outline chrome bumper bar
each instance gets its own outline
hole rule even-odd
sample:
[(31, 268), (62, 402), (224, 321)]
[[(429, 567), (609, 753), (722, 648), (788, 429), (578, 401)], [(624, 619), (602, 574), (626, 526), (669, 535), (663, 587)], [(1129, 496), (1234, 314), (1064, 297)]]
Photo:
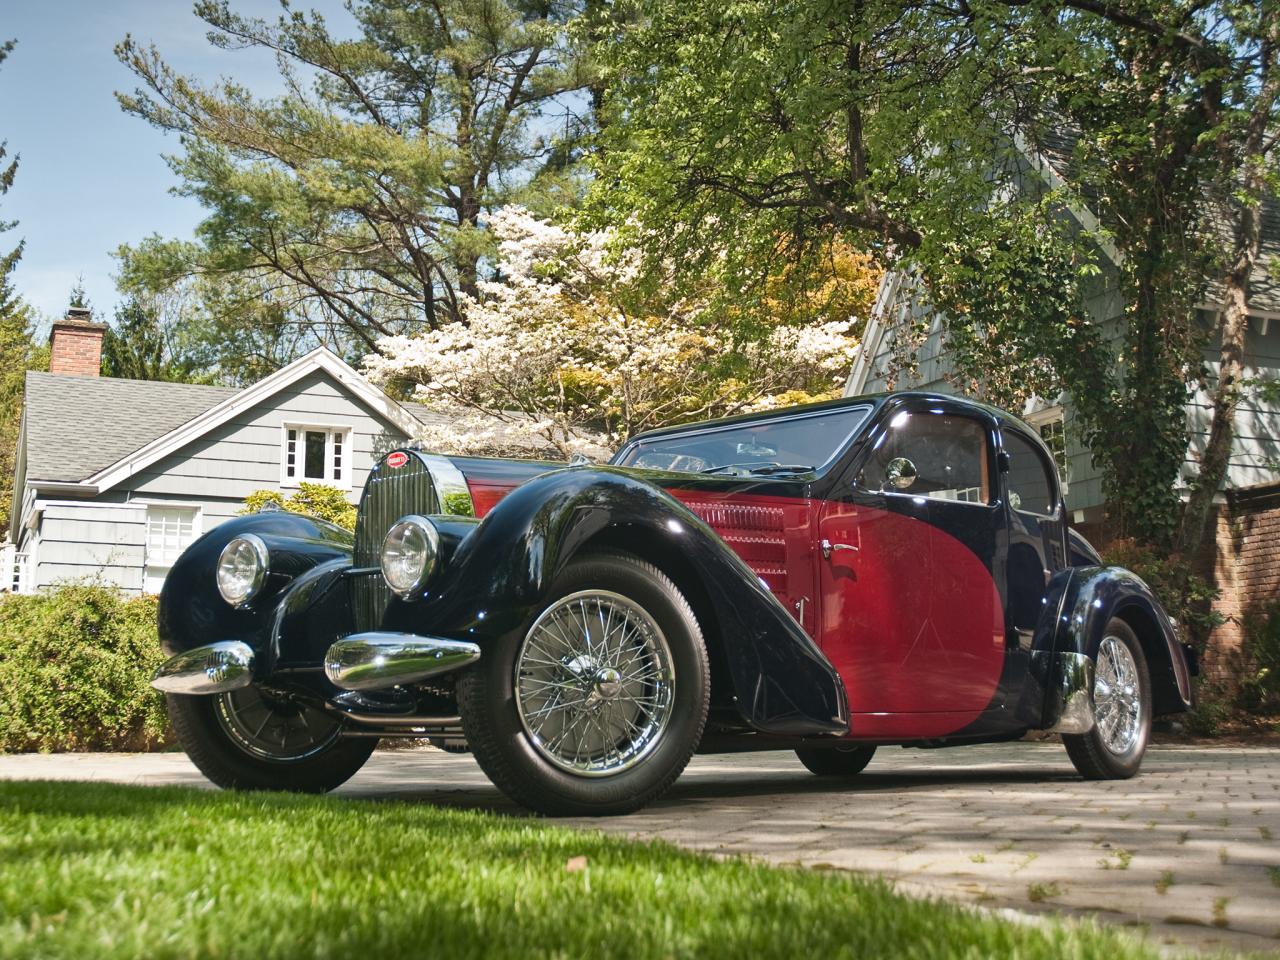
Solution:
[(254, 655), (253, 649), (241, 641), (222, 641), (193, 648), (172, 657), (158, 668), (151, 682), (151, 686), (166, 693), (193, 695), (205, 695), (222, 693), (245, 687), (251, 683)]
[(479, 658), (481, 649), (474, 643), (404, 633), (384, 632), (368, 632), (349, 636), (332, 644), (326, 653), (324, 667), (327, 677), (334, 685), (347, 690), (371, 690), (413, 683), (466, 666)]

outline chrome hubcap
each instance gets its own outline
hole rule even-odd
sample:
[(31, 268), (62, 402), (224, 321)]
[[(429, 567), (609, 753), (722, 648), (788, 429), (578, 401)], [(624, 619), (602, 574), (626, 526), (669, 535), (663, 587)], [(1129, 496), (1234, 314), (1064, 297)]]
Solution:
[(1141, 734), (1143, 721), (1140, 682), (1136, 664), (1126, 644), (1116, 636), (1108, 635), (1103, 639), (1098, 652), (1093, 695), (1095, 719), (1103, 744), (1113, 754), (1121, 756), (1132, 752)]
[(266, 695), (254, 685), (219, 695), (215, 702), (215, 713), (220, 724), (236, 744), (247, 753), (263, 759), (284, 762), (298, 761), (317, 754), (330, 745), (341, 733), (341, 724), (339, 720), (320, 710), (295, 702)]
[(524, 639), (516, 661), (515, 698), (523, 729), (536, 752), (556, 767), (581, 776), (596, 777), (617, 774), (637, 764), (652, 752), (667, 729), (672, 713), (675, 674), (670, 651), (660, 628), (649, 614), (626, 597), (607, 591), (582, 591), (559, 600), (539, 617)]

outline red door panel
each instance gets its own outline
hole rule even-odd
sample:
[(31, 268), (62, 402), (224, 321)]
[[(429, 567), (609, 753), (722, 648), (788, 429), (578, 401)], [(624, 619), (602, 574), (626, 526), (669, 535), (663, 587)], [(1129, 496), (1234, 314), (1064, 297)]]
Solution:
[(819, 536), (833, 543), (831, 557), (821, 563), (818, 642), (845, 682), (852, 717), (851, 737), (931, 737), (953, 732), (973, 721), (989, 704), (998, 685), (1004, 661), (1004, 629), (1002, 603), (994, 581), (984, 564), (962, 543), (926, 521), (928, 504), (917, 498), (918, 517), (847, 503), (830, 503), (820, 523)]

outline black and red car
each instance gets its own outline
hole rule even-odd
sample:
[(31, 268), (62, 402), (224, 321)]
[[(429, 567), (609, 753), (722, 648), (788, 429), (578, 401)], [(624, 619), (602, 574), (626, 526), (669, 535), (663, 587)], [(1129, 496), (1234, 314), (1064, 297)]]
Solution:
[(665, 791), (696, 751), (792, 750), (818, 775), (856, 775), (880, 745), (937, 746), (1012, 740), (1033, 729), (1059, 732), (1078, 771), (1090, 778), (1129, 777), (1140, 768), (1154, 716), (1185, 711), (1190, 699), (1189, 665), (1169, 617), (1144, 583), (1127, 569), (1104, 566), (1088, 543), (1070, 530), (1052, 458), (1036, 434), (1011, 415), (965, 399), (895, 392), (653, 431), (633, 438), (605, 465), (446, 457), (411, 448), (388, 452), (371, 472), (353, 536), (322, 521), (274, 510), (221, 524), (192, 545), (173, 568), (161, 596), (158, 626), (169, 659), (156, 675), (179, 739), (200, 770), (225, 787), (326, 790), (355, 774), (381, 737), (409, 736), (472, 752), (495, 784), (520, 803), (548, 814), (633, 811)]

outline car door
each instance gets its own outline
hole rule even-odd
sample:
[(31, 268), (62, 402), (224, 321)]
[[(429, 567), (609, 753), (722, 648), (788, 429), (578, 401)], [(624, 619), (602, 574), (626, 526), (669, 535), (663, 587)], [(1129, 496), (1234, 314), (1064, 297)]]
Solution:
[(926, 405), (897, 411), (872, 433), (867, 449), (822, 508), (818, 526), (820, 552), (818, 642), (844, 679), (851, 709), (851, 735), (871, 737), (929, 737), (946, 735), (971, 723), (990, 703), (998, 687), (1004, 659), (1003, 603), (996, 581), (996, 565), (1006, 527), (996, 481), (994, 421), (969, 410), (932, 401)]
[(1040, 446), (1016, 428), (1006, 424), (1001, 430), (1003, 471), (1008, 509), (1009, 539), (1007, 564), (1006, 617), (1011, 635), (1010, 642), (1029, 652), (1033, 633), (1040, 617), (1045, 589), (1053, 573), (1067, 565), (1065, 512), (1052, 460)]

